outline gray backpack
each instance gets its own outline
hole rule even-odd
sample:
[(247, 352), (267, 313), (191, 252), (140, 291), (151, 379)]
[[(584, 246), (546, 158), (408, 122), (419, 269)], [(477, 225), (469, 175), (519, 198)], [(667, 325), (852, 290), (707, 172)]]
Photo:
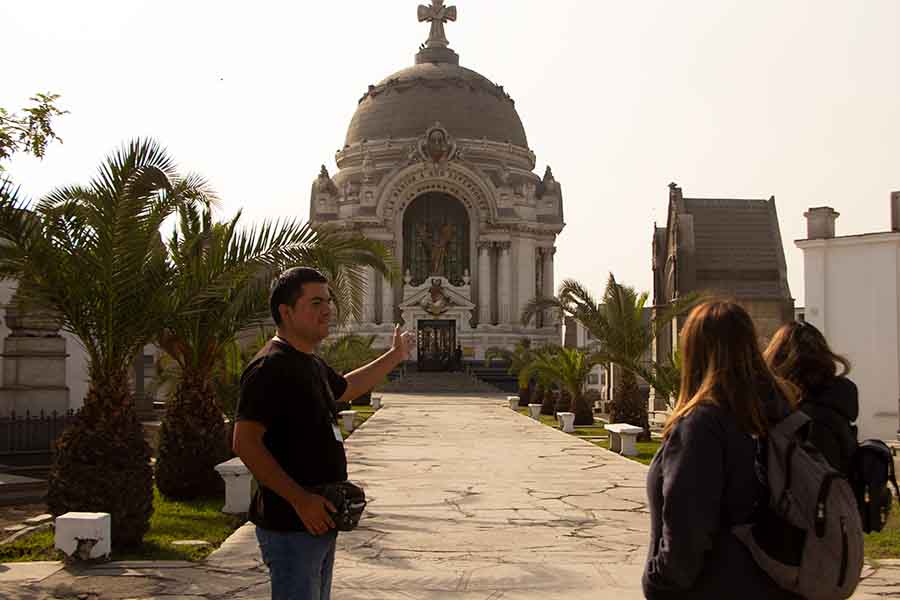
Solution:
[(749, 549), (758, 565), (782, 588), (810, 600), (841, 600), (851, 597), (858, 584), (863, 564), (863, 533), (855, 496), (846, 478), (828, 464), (825, 458), (801, 438), (800, 432), (810, 419), (800, 411), (796, 411), (770, 429), (766, 442), (760, 445), (765, 456), (758, 465), (768, 483), (769, 502), (752, 523), (734, 527), (733, 532)]

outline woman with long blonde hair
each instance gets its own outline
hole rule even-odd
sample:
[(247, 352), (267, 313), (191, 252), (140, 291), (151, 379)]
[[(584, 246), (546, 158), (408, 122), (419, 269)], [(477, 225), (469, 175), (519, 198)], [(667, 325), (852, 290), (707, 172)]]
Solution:
[(779, 588), (758, 566), (744, 545), (731, 532), (732, 526), (753, 521), (757, 509), (766, 505), (768, 494), (756, 471), (757, 440), (765, 437), (769, 428), (793, 410), (794, 387), (775, 376), (763, 359), (752, 320), (744, 309), (730, 301), (708, 301), (692, 310), (681, 332), (682, 370), (680, 392), (673, 412), (664, 429), (662, 444), (648, 471), (647, 489), (651, 516), (651, 541), (642, 585), (647, 599), (761, 598), (776, 599), (797, 597)]

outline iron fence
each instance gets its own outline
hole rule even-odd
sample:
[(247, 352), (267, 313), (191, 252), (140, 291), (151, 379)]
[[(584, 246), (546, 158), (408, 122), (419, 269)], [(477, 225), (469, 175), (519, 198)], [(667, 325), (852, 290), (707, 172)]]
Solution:
[(77, 413), (71, 410), (64, 413), (53, 412), (48, 414), (43, 411), (33, 415), (29, 410), (23, 415), (13, 412), (6, 416), (0, 416), (0, 456), (10, 456), (53, 453), (54, 444), (67, 425), (75, 419)]

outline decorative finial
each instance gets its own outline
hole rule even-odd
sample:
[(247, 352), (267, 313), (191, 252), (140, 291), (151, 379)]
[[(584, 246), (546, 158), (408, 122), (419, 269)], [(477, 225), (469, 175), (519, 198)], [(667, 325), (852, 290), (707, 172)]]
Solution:
[(447, 21), (454, 22), (457, 20), (457, 10), (456, 6), (444, 7), (444, 0), (432, 0), (432, 6), (420, 5), (418, 8), (418, 21), (423, 22), (427, 21), (431, 23), (430, 35), (425, 44), (425, 48), (447, 48), (449, 44), (445, 34), (444, 25)]

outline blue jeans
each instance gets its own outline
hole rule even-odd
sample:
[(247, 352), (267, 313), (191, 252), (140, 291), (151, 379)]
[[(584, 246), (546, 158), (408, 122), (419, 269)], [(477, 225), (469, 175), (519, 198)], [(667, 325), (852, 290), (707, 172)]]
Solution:
[(329, 600), (331, 596), (331, 587), (337, 535), (337, 530), (332, 530), (320, 536), (315, 536), (306, 532), (278, 532), (257, 527), (256, 532), (263, 560), (270, 572), (272, 600)]

